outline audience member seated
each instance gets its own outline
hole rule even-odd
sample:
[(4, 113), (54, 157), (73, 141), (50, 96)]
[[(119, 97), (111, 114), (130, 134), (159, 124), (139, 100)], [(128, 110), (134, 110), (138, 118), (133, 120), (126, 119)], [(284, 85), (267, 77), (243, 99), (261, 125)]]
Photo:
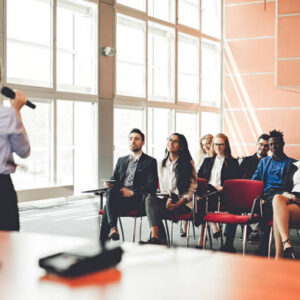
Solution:
[(265, 202), (263, 210), (263, 218), (261, 223), (261, 227), (263, 231), (263, 236), (260, 242), (259, 248), (257, 249), (256, 254), (262, 255), (266, 256), (268, 251), (268, 243), (270, 228), (268, 223), (272, 218), (272, 203), (273, 197), (277, 194), (282, 194), (285, 190), (284, 191), (283, 179), (291, 163), (295, 162), (295, 159), (289, 157), (285, 154), (283, 149), (285, 144), (282, 132), (276, 130), (272, 130), (269, 135), (269, 146), (273, 156), (266, 157), (261, 159), (255, 172), (252, 178), (254, 180), (259, 180), (264, 182), (264, 193), (263, 198)]
[(287, 172), (284, 178), (284, 186), (286, 190), (283, 194), (279, 194), (274, 196), (273, 201), (273, 223), (275, 242), (276, 252), (275, 256), (277, 259), (281, 257), (295, 259), (295, 255), (293, 249), (292, 243), (289, 237), (289, 224), (300, 226), (300, 161), (296, 162), (291, 164), (290, 165)]
[(158, 169), (160, 188), (161, 193), (169, 195), (161, 198), (150, 195), (145, 199), (145, 208), (149, 223), (151, 227), (152, 237), (146, 242), (140, 242), (140, 244), (166, 244), (166, 236), (162, 221), (164, 217), (190, 212), (190, 209), (192, 209), (191, 200), (197, 188), (197, 177), (192, 158), (188, 148), (188, 144), (184, 135), (178, 133), (174, 133), (168, 138), (167, 147), (165, 151), (165, 158), (159, 164)]
[[(268, 154), (269, 148), (269, 144), (268, 140), (270, 136), (266, 134), (262, 134), (257, 140), (256, 151), (252, 156), (248, 156), (244, 158), (240, 166), (241, 178), (244, 179), (251, 179), (254, 174), (259, 163), (260, 159), (266, 157)], [(259, 241), (259, 225), (257, 222), (257, 224), (251, 226), (250, 228), (250, 225), (248, 231), (250, 241), (257, 242)]]
[(262, 134), (258, 139), (256, 147), (256, 153), (250, 156), (245, 157), (242, 162), (240, 166), (241, 178), (244, 179), (251, 179), (253, 176), (261, 159), (262, 158), (267, 157), (269, 149), (269, 144), (268, 140), (270, 136), (266, 134)]
[[(209, 134), (205, 135), (200, 139), (200, 149), (198, 155), (198, 169), (200, 168), (205, 158), (210, 156), (210, 151), (212, 143), (213, 137), (213, 135)], [(186, 237), (187, 226), (187, 222), (185, 221), (182, 222), (181, 233), (181, 237)]]
[(100, 240), (104, 241), (108, 239), (119, 240), (119, 235), (117, 227), (117, 218), (122, 214), (136, 209), (144, 211), (144, 205), (143, 200), (145, 195), (155, 193), (158, 185), (157, 163), (155, 159), (143, 153), (142, 148), (144, 144), (144, 134), (138, 129), (132, 129), (129, 134), (129, 146), (131, 154), (118, 159), (116, 166), (111, 179), (117, 182), (114, 184), (105, 184), (109, 188), (107, 193), (100, 235)]
[[(222, 186), (225, 180), (232, 179), (238, 179), (240, 175), (238, 160), (232, 157), (231, 152), (230, 144), (228, 138), (225, 134), (220, 133), (215, 136), (213, 140), (213, 144), (210, 151), (211, 157), (205, 158), (203, 163), (198, 172), (198, 177), (207, 179), (209, 183), (209, 192), (218, 191), (222, 191)], [(208, 212), (212, 212), (217, 210), (218, 194), (209, 198), (208, 205)], [(212, 223), (214, 234), (213, 233), (214, 238), (218, 238), (222, 235), (216, 223)], [(200, 230), (200, 234), (197, 248), (203, 248), (203, 230), (204, 229)]]

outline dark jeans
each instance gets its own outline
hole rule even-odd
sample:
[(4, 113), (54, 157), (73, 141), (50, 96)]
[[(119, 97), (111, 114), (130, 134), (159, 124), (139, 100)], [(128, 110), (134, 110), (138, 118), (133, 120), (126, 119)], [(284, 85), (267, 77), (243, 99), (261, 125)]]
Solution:
[(143, 207), (142, 196), (135, 196), (127, 198), (122, 196), (119, 188), (111, 188), (107, 190), (106, 198), (106, 202), (104, 208), (104, 212), (103, 214), (100, 235), (100, 240), (104, 241), (108, 239), (108, 235), (112, 227), (117, 227), (117, 220), (118, 216), (123, 215), (133, 210), (139, 210), (142, 214), (144, 210)]
[(0, 230), (19, 231), (20, 227), (19, 220), (19, 215), (17, 201), (17, 196), (13, 184), (9, 175), (0, 175)]
[[(272, 220), (273, 216), (273, 212), (272, 203), (273, 197), (277, 194), (281, 194), (285, 191), (284, 190), (279, 188), (271, 188), (264, 192), (264, 193), (262, 198), (266, 201), (265, 202), (263, 206), (263, 217), (260, 222), (260, 226), (263, 231), (263, 235), (261, 243), (262, 248), (263, 247), (267, 247), (270, 231), (270, 227), (268, 224), (270, 220)], [(226, 235), (226, 245), (231, 246), (233, 246), (233, 243), (236, 231), (237, 225), (233, 224), (227, 224), (225, 229)], [(231, 213), (235, 213), (237, 212), (233, 212)]]
[[(145, 202), (145, 207), (146, 213), (148, 220), (150, 226), (158, 226), (159, 228), (159, 234), (160, 234), (159, 238), (162, 240), (166, 240), (166, 235), (164, 227), (162, 221), (165, 218), (171, 217), (175, 215), (187, 213), (191, 212), (191, 211), (187, 206), (183, 204), (171, 211), (166, 208), (167, 197), (163, 198), (163, 199), (155, 197), (155, 196), (150, 195), (146, 197)], [(172, 197), (174, 204), (177, 200), (178, 202), (178, 197)]]

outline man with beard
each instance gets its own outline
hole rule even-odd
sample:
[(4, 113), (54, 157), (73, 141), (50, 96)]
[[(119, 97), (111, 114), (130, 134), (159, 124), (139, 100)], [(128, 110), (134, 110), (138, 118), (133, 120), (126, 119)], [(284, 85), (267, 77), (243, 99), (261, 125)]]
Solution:
[(110, 181), (106, 182), (105, 184), (108, 188), (102, 221), (100, 236), (100, 240), (104, 241), (108, 239), (119, 240), (119, 235), (117, 225), (117, 220), (118, 216), (130, 211), (138, 209), (142, 212), (144, 211), (144, 204), (143, 202), (144, 196), (155, 193), (158, 185), (157, 163), (155, 159), (143, 153), (142, 148), (144, 144), (144, 135), (139, 129), (133, 128), (129, 134), (129, 146), (131, 153), (129, 155), (119, 158)]
[(261, 159), (256, 170), (254, 176), (253, 174), (252, 180), (259, 180), (264, 182), (264, 193), (263, 198), (265, 202), (264, 207), (263, 215), (263, 219), (261, 223), (261, 227), (263, 231), (263, 236), (259, 247), (256, 252), (256, 254), (263, 255), (267, 255), (268, 241), (270, 229), (268, 223), (272, 218), (273, 211), (272, 207), (272, 203), (273, 197), (277, 194), (282, 194), (285, 190), (283, 184), (283, 179), (286, 173), (288, 168), (291, 163), (295, 162), (295, 159), (289, 157), (285, 154), (283, 149), (285, 144), (283, 137), (283, 133), (276, 130), (270, 131), (269, 140), (269, 145), (272, 155)]

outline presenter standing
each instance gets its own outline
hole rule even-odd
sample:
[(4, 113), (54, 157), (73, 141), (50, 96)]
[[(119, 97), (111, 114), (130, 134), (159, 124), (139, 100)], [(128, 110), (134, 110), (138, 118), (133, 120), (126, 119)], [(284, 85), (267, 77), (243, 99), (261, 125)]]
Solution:
[[(20, 227), (19, 220), (19, 216), (16, 191), (11, 180), (10, 174), (15, 172), (16, 168), (13, 158), (13, 153), (14, 153), (23, 158), (29, 157), (30, 151), (30, 146), (27, 134), (23, 124), (20, 111), (21, 109), (27, 101), (26, 97), (21, 91), (15, 91), (15, 97), (11, 101), (11, 107), (6, 107), (0, 106), (0, 230), (19, 231)], [(0, 88), (2, 85), (2, 76), (1, 57), (0, 60)]]

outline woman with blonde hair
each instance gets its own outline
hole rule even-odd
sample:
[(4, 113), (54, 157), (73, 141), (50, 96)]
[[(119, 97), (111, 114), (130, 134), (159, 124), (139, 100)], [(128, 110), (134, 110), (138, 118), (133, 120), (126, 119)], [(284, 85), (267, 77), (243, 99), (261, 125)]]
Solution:
[(209, 134), (207, 134), (200, 138), (200, 146), (198, 154), (198, 168), (200, 168), (205, 158), (210, 156), (209, 153), (211, 148), (213, 137), (213, 135)]
[[(225, 180), (232, 179), (238, 179), (240, 175), (238, 160), (232, 157), (230, 145), (228, 137), (224, 133), (219, 133), (214, 136), (212, 146), (210, 150), (210, 157), (205, 158), (198, 172), (198, 177), (207, 179), (209, 184), (208, 190), (209, 192), (218, 191), (222, 191), (222, 187)], [(217, 210), (218, 197), (212, 195), (208, 202), (208, 212), (212, 212)], [(214, 233), (213, 234), (214, 238), (218, 238), (222, 235), (216, 223), (212, 223)], [(203, 247), (203, 230), (201, 230), (198, 242), (198, 247)]]

